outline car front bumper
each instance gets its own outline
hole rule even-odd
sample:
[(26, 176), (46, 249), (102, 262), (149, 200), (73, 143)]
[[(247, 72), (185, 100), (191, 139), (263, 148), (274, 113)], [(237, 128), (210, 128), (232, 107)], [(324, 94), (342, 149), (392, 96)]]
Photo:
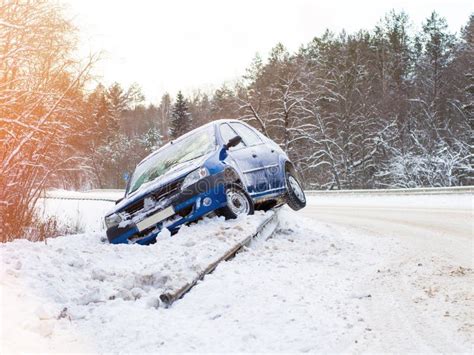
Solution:
[(128, 244), (148, 244), (154, 241), (159, 232), (165, 227), (173, 233), (183, 224), (194, 221), (203, 216), (217, 209), (226, 205), (225, 183), (226, 185), (225, 174), (222, 172), (204, 178), (182, 190), (181, 192), (169, 198), (168, 202), (162, 206), (160, 210), (146, 214), (138, 221), (134, 222), (130, 220), (108, 229), (107, 232), (107, 237), (110, 243), (117, 244), (125, 243)]

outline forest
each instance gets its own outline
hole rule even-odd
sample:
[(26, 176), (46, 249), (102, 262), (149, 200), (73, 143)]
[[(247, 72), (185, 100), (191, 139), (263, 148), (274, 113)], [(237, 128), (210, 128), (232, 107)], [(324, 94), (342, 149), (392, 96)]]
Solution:
[(383, 16), (375, 27), (353, 33), (324, 31), (292, 53), (278, 42), (268, 55), (249, 58), (250, 65), (242, 76), (232, 84), (225, 83), (212, 92), (198, 91), (185, 96), (180, 92), (174, 97), (165, 93), (159, 102), (147, 101), (137, 83), (127, 88), (120, 84), (89, 86), (94, 79), (93, 69), (100, 57), (76, 58), (78, 32), (58, 4), (47, 0), (0, 0), (0, 187), (0, 235), (20, 235), (35, 219), (32, 206), (46, 189), (58, 188), (82, 190), (96, 188), (124, 188), (127, 178), (141, 159), (168, 141), (209, 121), (224, 118), (243, 119), (277, 142), (297, 165), (307, 189), (358, 189), (430, 187), (471, 185), (473, 174), (471, 152), (474, 82), (474, 14), (466, 14), (466, 25), (456, 33), (450, 32), (446, 20), (436, 11), (415, 27), (407, 13), (391, 11)]
[(75, 146), (89, 162), (90, 171), (79, 180), (67, 177), (65, 185), (75, 181), (75, 188), (92, 187), (111, 188), (124, 187), (124, 174), (132, 171), (136, 163), (148, 153), (165, 142), (207, 122), (222, 118), (234, 118), (246, 121), (279, 143), (297, 165), (309, 189), (342, 189), (468, 185), (472, 171), (469, 160), (470, 118), (472, 114), (473, 75), (472, 18), (459, 37), (449, 33), (446, 21), (435, 12), (423, 23), (421, 32), (412, 35), (407, 14), (391, 12), (384, 17), (376, 28), (351, 34), (326, 32), (300, 48), (296, 53), (289, 53), (282, 44), (277, 44), (267, 58), (255, 57), (243, 77), (234, 86), (223, 85), (212, 93), (198, 92), (184, 98), (180, 91), (175, 98), (165, 93), (159, 103), (144, 105), (138, 86), (123, 89), (118, 83), (106, 88), (100, 85), (86, 99), (87, 111), (82, 131), (93, 128), (85, 146)]

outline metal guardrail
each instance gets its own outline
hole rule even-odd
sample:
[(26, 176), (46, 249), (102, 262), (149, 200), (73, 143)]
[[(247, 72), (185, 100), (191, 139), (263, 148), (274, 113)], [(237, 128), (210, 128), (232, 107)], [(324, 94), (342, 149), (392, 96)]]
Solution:
[(181, 286), (175, 289), (167, 291), (160, 295), (161, 302), (167, 307), (171, 306), (173, 302), (183, 297), (188, 292), (201, 280), (207, 275), (213, 272), (221, 262), (229, 260), (232, 258), (245, 247), (250, 245), (251, 241), (257, 238), (263, 238), (267, 239), (271, 237), (278, 227), (278, 211), (274, 211), (272, 215), (261, 223), (257, 228), (254, 234), (250, 235), (239, 243), (233, 246), (217, 259), (202, 270), (197, 273), (193, 279)]
[[(46, 191), (44, 195), (41, 196), (42, 199), (47, 199), (70, 200), (75, 200), (82, 201), (80, 200), (93, 201), (100, 201), (111, 202), (115, 203), (119, 198), (123, 197), (124, 191), (122, 190), (104, 190), (96, 189), (82, 192), (58, 190), (52, 190)], [(117, 193), (117, 198), (111, 197), (103, 197), (104, 195)]]
[(431, 195), (454, 194), (472, 194), (474, 191), (474, 186), (455, 186), (457, 187), (427, 188), (406, 188), (384, 189), (365, 189), (343, 190), (305, 190), (305, 193), (310, 196), (315, 195), (353, 195), (360, 194), (375, 195), (379, 194), (384, 195)]
[[(424, 188), (406, 188), (384, 189), (366, 189), (344, 190), (305, 190), (305, 193), (310, 196), (323, 194), (326, 195), (349, 195), (362, 194), (375, 195), (379, 194), (404, 195), (420, 195), (427, 194), (431, 195), (448, 194), (472, 194), (474, 191), (474, 186), (462, 186), (460, 187)], [(60, 190), (49, 190), (41, 197), (46, 199), (77, 200), (102, 201), (115, 203), (115, 201), (122, 197), (125, 190), (99, 189), (80, 192), (72, 192)], [(105, 197), (107, 194), (112, 195), (117, 194), (116, 199), (113, 196)]]

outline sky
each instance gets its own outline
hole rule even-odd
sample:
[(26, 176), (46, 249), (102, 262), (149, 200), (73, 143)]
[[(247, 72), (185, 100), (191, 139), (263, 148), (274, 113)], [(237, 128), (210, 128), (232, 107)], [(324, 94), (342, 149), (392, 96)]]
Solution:
[(78, 54), (84, 56), (101, 51), (103, 57), (94, 70), (98, 79), (106, 84), (116, 81), (126, 87), (135, 82), (141, 86), (148, 102), (156, 103), (165, 91), (175, 95), (179, 89), (188, 96), (199, 89), (209, 92), (225, 83), (231, 84), (243, 74), (257, 52), (265, 58), (274, 45), (281, 41), (291, 52), (297, 50), (301, 45), (322, 34), (327, 27), (335, 33), (343, 29), (349, 32), (373, 28), (384, 14), (392, 9), (403, 10), (409, 14), (414, 30), (418, 29), (422, 21), (434, 10), (446, 18), (452, 32), (458, 32), (467, 22), (470, 14), (474, 12), (474, 2), (462, 0), (441, 1), (411, 0), (378, 1), (368, 0), (349, 1), (337, 0), (314, 1), (303, 0), (128, 0), (59, 0), (66, 5), (66, 13), (78, 28), (80, 36)]

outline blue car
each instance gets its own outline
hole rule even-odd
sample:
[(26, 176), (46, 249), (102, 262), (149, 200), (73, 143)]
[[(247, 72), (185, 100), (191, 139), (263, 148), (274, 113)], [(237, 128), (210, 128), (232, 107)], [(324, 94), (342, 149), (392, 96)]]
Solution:
[(129, 243), (148, 244), (154, 242), (158, 234), (165, 227), (172, 233), (176, 232), (180, 226), (212, 213), (231, 219), (243, 214), (252, 214), (255, 209), (268, 209), (287, 203), (293, 210), (298, 210), (306, 206), (306, 199), (295, 168), (283, 150), (274, 142), (246, 123), (236, 120), (218, 120), (200, 127), (170, 142), (151, 154), (139, 163), (128, 182), (124, 198), (118, 201), (114, 209), (105, 216), (108, 240), (112, 243)]

